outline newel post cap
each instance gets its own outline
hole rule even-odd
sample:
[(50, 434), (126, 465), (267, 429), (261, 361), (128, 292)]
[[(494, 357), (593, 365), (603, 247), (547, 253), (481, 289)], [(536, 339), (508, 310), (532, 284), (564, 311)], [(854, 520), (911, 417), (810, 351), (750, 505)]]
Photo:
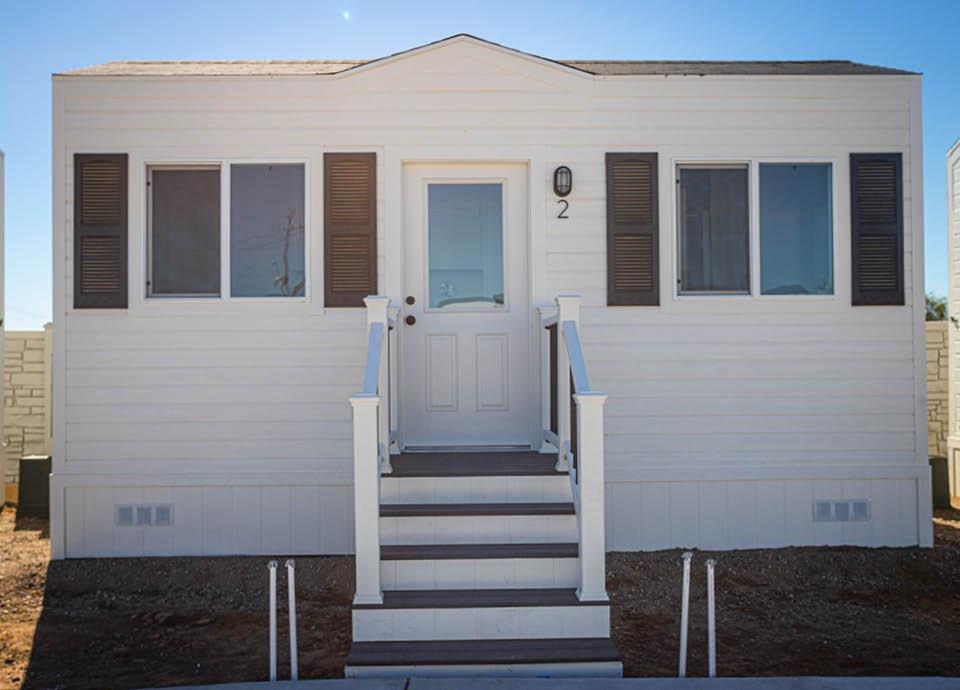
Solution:
[(368, 323), (379, 322), (386, 322), (388, 309), (390, 302), (389, 297), (381, 295), (369, 295), (363, 300), (367, 310), (367, 319)]
[(574, 393), (573, 397), (579, 406), (603, 406), (608, 397), (607, 394), (597, 391), (586, 391), (581, 393)]
[(353, 408), (370, 407), (376, 407), (380, 401), (380, 396), (376, 394), (364, 394), (363, 393), (354, 395), (349, 398), (350, 403)]
[(560, 322), (569, 321), (579, 322), (582, 299), (579, 294), (561, 293), (555, 299), (558, 309), (558, 319)]

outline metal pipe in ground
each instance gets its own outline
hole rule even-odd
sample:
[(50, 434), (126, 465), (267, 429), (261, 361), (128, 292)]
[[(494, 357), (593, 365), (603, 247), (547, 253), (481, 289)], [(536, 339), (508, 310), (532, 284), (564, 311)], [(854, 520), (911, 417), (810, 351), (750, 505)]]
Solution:
[(277, 599), (276, 595), (277, 573), (277, 561), (273, 560), (268, 563), (269, 579), (269, 680), (274, 683), (277, 679)]
[(289, 633), (291, 674), (291, 680), (295, 681), (298, 680), (297, 635), (296, 628), (296, 606), (295, 583), (295, 563), (293, 559), (288, 559), (286, 563), (288, 586)]
[(679, 661), (679, 668), (678, 677), (686, 677), (689, 605), (690, 575), (692, 552), (688, 551), (683, 554), (683, 569), (682, 590), (680, 644)]
[(708, 653), (709, 677), (716, 677), (716, 636), (715, 613), (715, 562), (712, 558), (706, 561), (707, 575), (708, 618)]

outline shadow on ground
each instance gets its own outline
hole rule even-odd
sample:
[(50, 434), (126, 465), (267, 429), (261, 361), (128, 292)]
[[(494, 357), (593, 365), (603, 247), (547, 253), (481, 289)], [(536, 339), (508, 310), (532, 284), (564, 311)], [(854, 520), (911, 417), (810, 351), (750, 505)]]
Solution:
[[(7, 510), (0, 521), (0, 687), (99, 690), (265, 680), (267, 669), (267, 557), (87, 559), (47, 563), (46, 524), (14, 520)], [(960, 675), (960, 511), (937, 511), (935, 549), (796, 548), (696, 554), (693, 572), (689, 671), (696, 676), (706, 672), (705, 558), (717, 558), (718, 666), (721, 675)], [(680, 550), (647, 553), (611, 553), (608, 558), (608, 588), (613, 603), (612, 628), (628, 675), (667, 676), (676, 675), (680, 574)], [(354, 585), (352, 557), (297, 558), (300, 673), (303, 678), (339, 677), (350, 642), (350, 602)], [(280, 596), (280, 678), (287, 677), (285, 596)], [(286, 591), (282, 569), (279, 591)]]
[[(88, 559), (47, 562), (49, 544), (44, 525), (24, 519), (15, 523), (9, 514), (0, 516), (0, 553), (16, 552), (17, 563), (4, 560), (0, 567), (0, 688), (61, 689), (139, 688), (268, 679), (267, 557)], [(298, 622), (300, 669), (303, 677), (340, 677), (350, 641), (350, 603), (354, 586), (352, 557), (297, 558)], [(280, 568), (280, 677), (288, 675), (286, 623), (286, 580)]]

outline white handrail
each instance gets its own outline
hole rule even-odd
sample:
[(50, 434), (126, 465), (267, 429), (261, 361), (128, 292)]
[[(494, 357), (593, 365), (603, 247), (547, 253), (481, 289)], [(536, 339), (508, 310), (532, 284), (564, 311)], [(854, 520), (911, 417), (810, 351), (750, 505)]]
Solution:
[(362, 395), (376, 395), (379, 391), (379, 375), (384, 326), (383, 322), (372, 322), (369, 327), (367, 351)]
[[(556, 375), (558, 469), (569, 469), (579, 528), (579, 550), (580, 584), (576, 592), (581, 601), (608, 601), (605, 585), (605, 524), (604, 511), (605, 489), (604, 422), (603, 411), (607, 395), (591, 389), (579, 334), (581, 298), (577, 295), (560, 295), (556, 298), (558, 333)], [(576, 405), (575, 430), (571, 420), (571, 398)], [(574, 461), (571, 466), (568, 460), (571, 455)]]
[(576, 322), (566, 320), (563, 324), (563, 334), (569, 358), (571, 374), (573, 379), (575, 393), (585, 393), (590, 391), (586, 368)]

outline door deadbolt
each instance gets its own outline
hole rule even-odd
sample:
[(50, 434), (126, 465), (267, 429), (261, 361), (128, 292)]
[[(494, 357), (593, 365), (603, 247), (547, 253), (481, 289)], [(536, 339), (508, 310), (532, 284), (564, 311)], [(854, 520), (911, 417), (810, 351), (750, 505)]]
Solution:
[(406, 297), (405, 301), (407, 305), (414, 305), (416, 301), (414, 297), (412, 295)]

